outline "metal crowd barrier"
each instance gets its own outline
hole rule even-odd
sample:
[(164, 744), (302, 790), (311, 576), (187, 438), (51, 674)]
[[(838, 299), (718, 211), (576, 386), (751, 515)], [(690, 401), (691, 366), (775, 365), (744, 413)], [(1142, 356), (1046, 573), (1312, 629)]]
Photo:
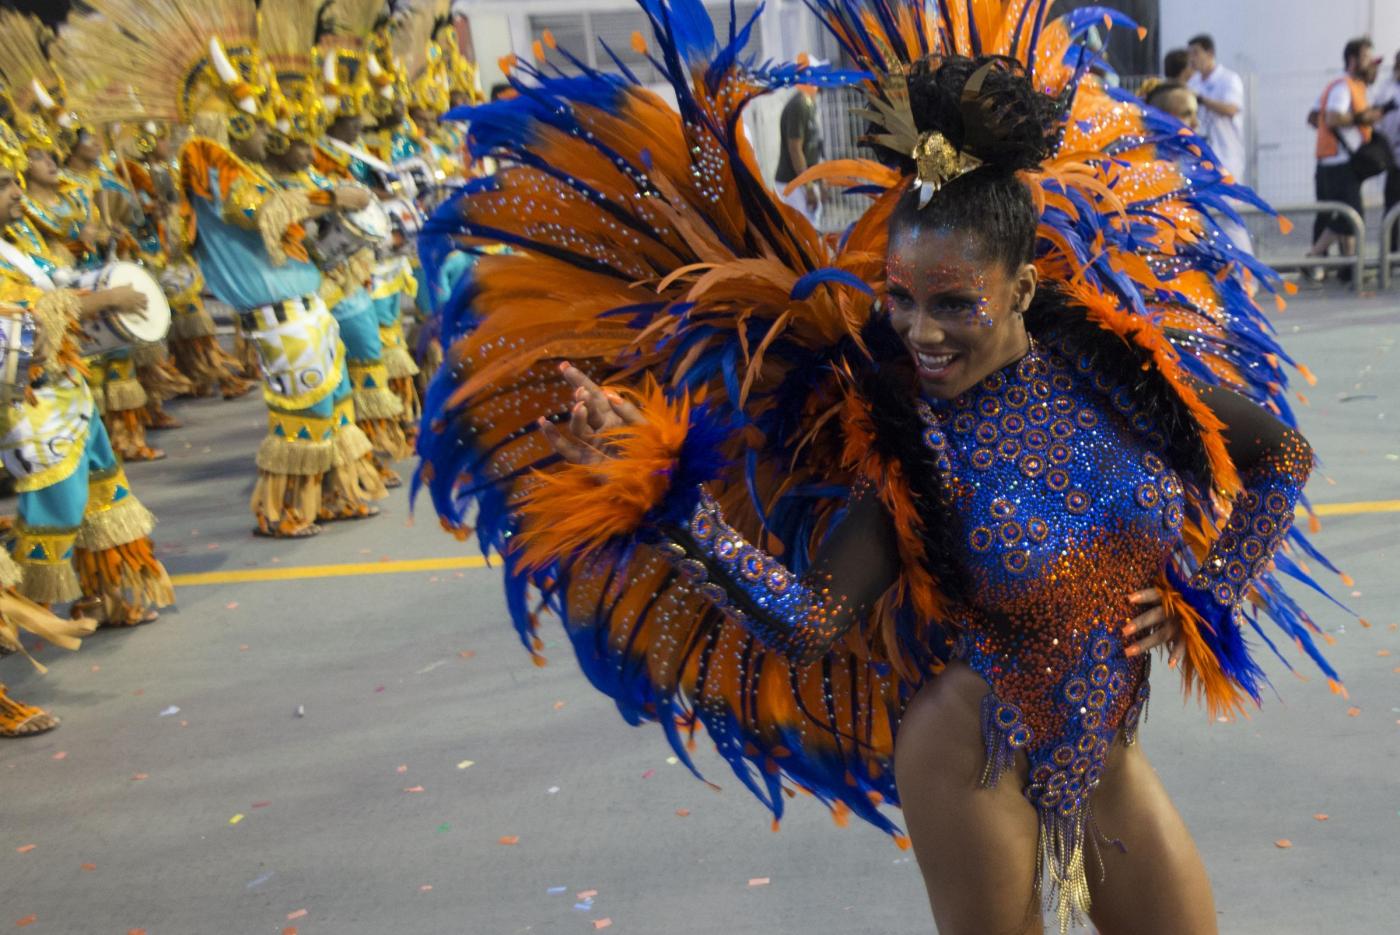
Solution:
[[(1364, 272), (1366, 267), (1365, 224), (1364, 218), (1349, 204), (1333, 201), (1291, 203), (1272, 205), (1273, 210), (1280, 216), (1302, 213), (1306, 214), (1339, 213), (1350, 223), (1357, 241), (1357, 253), (1352, 256), (1309, 257), (1305, 256), (1258, 256), (1259, 260), (1271, 267), (1282, 270), (1303, 270), (1315, 268), (1339, 268), (1350, 267), (1352, 271), (1351, 289), (1358, 292), (1362, 289)], [(1242, 217), (1267, 214), (1259, 209), (1251, 206), (1236, 206)]]
[(1385, 214), (1380, 226), (1379, 245), (1379, 288), (1386, 289), (1391, 285), (1393, 264), (1400, 263), (1400, 232), (1396, 231), (1400, 223), (1400, 203)]

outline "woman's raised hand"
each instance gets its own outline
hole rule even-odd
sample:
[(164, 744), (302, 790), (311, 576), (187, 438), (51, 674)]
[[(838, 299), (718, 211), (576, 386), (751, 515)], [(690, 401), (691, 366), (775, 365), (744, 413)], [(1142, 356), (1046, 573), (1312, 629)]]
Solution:
[(538, 425), (548, 441), (565, 460), (577, 464), (595, 464), (613, 455), (600, 434), (624, 425), (634, 425), (643, 422), (642, 412), (616, 392), (600, 387), (570, 363), (560, 363), (561, 376), (575, 389), (567, 430), (563, 430), (544, 418), (537, 419)]

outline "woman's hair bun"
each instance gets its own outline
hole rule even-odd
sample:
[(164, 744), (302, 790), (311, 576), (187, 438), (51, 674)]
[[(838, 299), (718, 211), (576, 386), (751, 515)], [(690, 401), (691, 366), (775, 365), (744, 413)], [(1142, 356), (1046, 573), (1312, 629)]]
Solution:
[[(989, 167), (1011, 172), (1036, 168), (1052, 155), (1059, 142), (1065, 110), (1064, 101), (1037, 90), (1019, 62), (1003, 56), (963, 57), (965, 56), (930, 57), (912, 65), (907, 79), (912, 114), (919, 133), (938, 131), (957, 149), (976, 157)], [(909, 153), (891, 153), (899, 163), (912, 170), (913, 162)]]

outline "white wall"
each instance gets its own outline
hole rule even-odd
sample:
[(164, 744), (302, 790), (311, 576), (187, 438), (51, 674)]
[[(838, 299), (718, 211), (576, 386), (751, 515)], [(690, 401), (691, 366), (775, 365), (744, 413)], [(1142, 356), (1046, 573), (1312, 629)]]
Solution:
[(1350, 38), (1370, 34), (1388, 67), (1400, 43), (1400, 2), (1392, 0), (1161, 0), (1161, 49), (1183, 47), (1191, 36), (1204, 32), (1214, 36), (1219, 61), (1242, 74), (1253, 87), (1255, 109), (1250, 118), (1257, 145), (1256, 186), (1265, 197), (1278, 203), (1312, 200), (1315, 132), (1304, 121), (1330, 78), (1342, 72), (1342, 48)]

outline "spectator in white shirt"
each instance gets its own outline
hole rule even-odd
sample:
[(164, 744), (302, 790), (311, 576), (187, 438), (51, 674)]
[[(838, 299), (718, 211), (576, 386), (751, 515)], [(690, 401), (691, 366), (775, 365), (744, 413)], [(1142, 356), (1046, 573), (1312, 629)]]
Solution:
[(1229, 172), (1241, 184), (1245, 182), (1246, 154), (1244, 138), (1244, 85), (1241, 76), (1217, 62), (1215, 42), (1210, 35), (1202, 34), (1191, 39), (1188, 44), (1192, 74), (1186, 85), (1197, 95), (1200, 111), (1201, 134), (1210, 145), (1224, 170)]
[[(1385, 184), (1385, 209), (1387, 213), (1400, 202), (1400, 52), (1396, 53), (1391, 75), (1377, 89), (1372, 98), (1373, 102), (1381, 111), (1381, 117), (1376, 126), (1376, 130), (1384, 134), (1390, 142), (1397, 166), (1387, 172)], [(1400, 239), (1400, 228), (1391, 237)]]

